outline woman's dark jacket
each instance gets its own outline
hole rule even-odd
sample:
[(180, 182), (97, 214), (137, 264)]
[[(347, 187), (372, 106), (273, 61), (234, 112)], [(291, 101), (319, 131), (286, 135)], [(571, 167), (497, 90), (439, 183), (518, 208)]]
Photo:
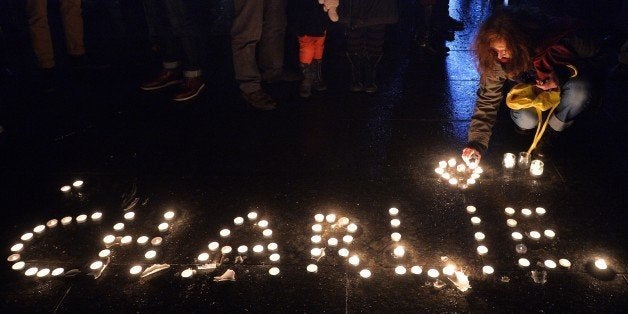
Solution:
[(398, 0), (340, 0), (340, 5), (338, 9), (340, 18), (340, 22), (345, 23), (351, 28), (358, 28), (386, 24), (393, 24), (398, 22)]

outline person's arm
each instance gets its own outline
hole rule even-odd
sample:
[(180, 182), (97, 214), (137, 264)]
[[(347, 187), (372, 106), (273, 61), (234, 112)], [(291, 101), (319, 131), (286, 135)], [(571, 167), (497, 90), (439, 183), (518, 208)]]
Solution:
[(577, 70), (575, 66), (574, 54), (567, 48), (560, 44), (555, 44), (550, 46), (534, 58), (533, 62), (537, 78), (537, 87), (546, 90), (557, 88), (558, 86), (562, 86), (569, 78), (577, 75)]

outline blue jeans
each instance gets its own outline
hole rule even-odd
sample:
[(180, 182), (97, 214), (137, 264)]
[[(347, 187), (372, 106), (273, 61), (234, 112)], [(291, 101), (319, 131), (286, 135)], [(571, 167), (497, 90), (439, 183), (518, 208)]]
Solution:
[[(580, 75), (570, 79), (561, 87), (561, 96), (560, 103), (554, 111), (548, 123), (551, 128), (556, 131), (562, 131), (571, 125), (576, 116), (586, 109), (590, 101), (592, 93), (592, 83), (585, 77)], [(511, 117), (515, 123), (522, 129), (533, 129), (537, 127), (538, 123), (538, 116), (534, 108), (519, 110), (511, 110)]]
[(187, 75), (193, 73), (185, 76), (200, 76), (200, 54), (197, 35), (194, 23), (188, 16), (186, 6), (183, 0), (143, 0), (149, 32), (152, 41), (159, 46), (164, 64), (165, 68), (177, 67), (182, 64)]

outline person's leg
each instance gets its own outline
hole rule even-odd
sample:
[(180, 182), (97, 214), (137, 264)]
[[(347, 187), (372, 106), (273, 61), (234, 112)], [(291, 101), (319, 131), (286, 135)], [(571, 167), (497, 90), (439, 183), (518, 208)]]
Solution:
[(259, 63), (264, 81), (271, 81), (279, 79), (283, 73), (284, 57), (284, 51), (285, 31), (287, 23), (286, 8), (286, 0), (257, 0), (264, 3), (263, 12), (264, 10), (262, 32), (259, 44)]
[(43, 69), (50, 69), (55, 66), (54, 55), (47, 14), (47, 0), (26, 0), (26, 9), (33, 47), (39, 66)]
[(590, 102), (592, 94), (592, 83), (580, 74), (579, 76), (568, 80), (562, 87), (561, 94), (561, 99), (559, 104), (550, 118), (549, 124), (552, 129), (556, 131), (563, 131), (572, 124), (575, 117), (586, 109)]
[(313, 81), (314, 75), (312, 64), (314, 58), (315, 50), (314, 42), (316, 37), (304, 36), (298, 36), (299, 46), (299, 59), (301, 70), (302, 70), (303, 78), (299, 87), (299, 96), (306, 98), (311, 96), (311, 89)]
[(83, 27), (83, 20), (81, 10), (81, 0), (61, 0), (60, 3), (61, 13), (66, 40), (66, 43), (68, 54), (74, 57), (83, 56), (85, 52), (84, 40), (83, 36), (84, 32)]
[(385, 39), (386, 29), (386, 25), (376, 25), (367, 28), (367, 49), (364, 79), (365, 92), (370, 93), (375, 93), (378, 89), (376, 83), (377, 67), (383, 56), (383, 47)]
[(313, 87), (318, 91), (323, 91), (327, 89), (327, 87), (323, 80), (322, 73), (322, 60), (324, 52), (324, 46), (326, 35), (321, 37), (315, 37), (314, 44), (315, 49), (314, 54), (312, 65), (313, 65), (314, 74)]
[(538, 116), (536, 110), (533, 108), (527, 108), (529, 109), (513, 110), (510, 111), (510, 115), (512, 119), (521, 132), (525, 132), (527, 131), (533, 133), (535, 128), (537, 128), (538, 124)]
[(365, 42), (366, 32), (365, 28), (354, 28), (348, 30), (347, 47), (347, 56), (350, 64), (351, 74), (350, 91), (355, 92), (359, 92), (364, 90), (363, 68), (365, 63), (365, 48), (366, 44)]
[(239, 84), (241, 90), (245, 93), (252, 93), (261, 90), (261, 77), (256, 59), (256, 47), (261, 37), (263, 20), (263, 0), (254, 1), (246, 0), (234, 0), (234, 18), (231, 31), (231, 39), (235, 76)]

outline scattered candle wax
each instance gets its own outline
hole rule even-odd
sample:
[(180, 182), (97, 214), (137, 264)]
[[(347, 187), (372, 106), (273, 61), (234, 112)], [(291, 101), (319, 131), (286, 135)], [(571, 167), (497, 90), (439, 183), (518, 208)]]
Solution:
[(146, 255), (144, 255), (146, 259), (151, 259), (155, 258), (157, 253), (156, 252), (155, 250), (149, 250), (144, 254)]
[(397, 232), (395, 232), (391, 234), (391, 239), (396, 242), (400, 241), (401, 237), (401, 234)]
[(491, 266), (485, 265), (487, 266), (483, 266), (482, 270), (484, 274), (493, 274), (494, 272), (494, 268)]
[(559, 259), (559, 264), (564, 267), (566, 268), (570, 268), (571, 266), (571, 262), (569, 260), (565, 259)]
[(102, 217), (102, 213), (100, 212), (94, 212), (93, 214), (92, 212), (91, 219), (95, 221), (97, 220), (100, 220)]
[(308, 272), (314, 273), (318, 271), (318, 266), (314, 264), (308, 264), (306, 268)]
[(280, 273), (280, 269), (276, 267), (273, 267), (269, 269), (269, 274), (273, 276), (275, 276), (279, 274)]
[(127, 236), (122, 237), (121, 240), (121, 244), (128, 244), (132, 242), (132, 236), (127, 235)]
[(531, 238), (536, 240), (540, 239), (541, 235), (538, 231), (531, 231), (529, 234)]
[(316, 224), (312, 225), (312, 230), (315, 232), (321, 232), (322, 230), (322, 226), (319, 224)]
[(136, 266), (132, 266), (129, 271), (131, 273), (129, 274), (135, 275), (139, 274), (142, 270), (142, 266), (138, 265), (134, 265)]
[(485, 237), (484, 233), (480, 232), (476, 232), (474, 235), (475, 239), (479, 241), (481, 241), (485, 239)]
[(521, 267), (529, 267), (530, 265), (530, 261), (528, 259), (524, 258), (520, 258), (518, 261), (518, 265)]
[(36, 275), (38, 276), (36, 277), (43, 277), (47, 276), (50, 272), (51, 271), (47, 268), (42, 268), (44, 269), (39, 270)]
[(51, 275), (56, 277), (57, 276), (62, 275), (64, 272), (64, 268), (57, 268), (52, 271)]
[(400, 220), (398, 219), (392, 219), (390, 222), (391, 226), (394, 227), (399, 227), (400, 225)]
[(155, 238), (151, 239), (151, 243), (153, 246), (157, 246), (161, 244), (163, 242), (163, 238), (161, 237), (153, 237)]
[(41, 233), (45, 230), (45, 226), (43, 225), (39, 225), (37, 226), (32, 230), (36, 233)]
[(542, 207), (537, 207), (535, 210), (536, 213), (540, 216), (544, 215), (546, 213), (546, 209)]
[(33, 237), (33, 233), (29, 233), (31, 232), (27, 233), (26, 233), (21, 236), (20, 239), (24, 241), (28, 241), (32, 239)]
[(72, 185), (72, 186), (77, 188), (82, 187), (82, 186), (84, 182), (81, 180), (77, 180), (73, 182)]
[(325, 220), (325, 216), (324, 215), (319, 213), (320, 214), (315, 214), (314, 217), (315, 221), (318, 222), (323, 222)]
[(219, 243), (217, 242), (212, 242), (208, 244), (208, 249), (211, 251), (216, 251), (219, 247)]
[(234, 221), (233, 219), (235, 225), (242, 225), (244, 222), (244, 218), (242, 217), (236, 217), (235, 219), (234, 217)]
[(448, 276), (450, 276), (454, 274), (455, 272), (455, 266), (451, 265), (447, 265), (442, 269), (442, 273)]
[(507, 225), (510, 227), (516, 227), (517, 225), (517, 221), (514, 219), (507, 219)]
[(17, 243), (13, 245), (10, 250), (13, 252), (17, 252), (21, 251), (24, 247), (25, 246), (21, 243)]
[(336, 215), (334, 214), (328, 214), (325, 218), (325, 219), (328, 223), (332, 223), (335, 222), (336, 218)]
[(447, 166), (447, 162), (443, 160), (444, 161), (439, 161), (439, 168), (446, 168)]
[(609, 267), (604, 259), (596, 259), (594, 263), (594, 264), (598, 269), (603, 270), (605, 270)]
[(164, 232), (162, 231), (166, 231), (169, 227), (169, 224), (165, 222), (158, 224), (158, 230)]
[(330, 238), (330, 240), (329, 238), (327, 242), (328, 244), (328, 245), (332, 246), (336, 246), (338, 243), (338, 239), (334, 238)]
[(124, 223), (116, 223), (113, 227), (114, 230), (119, 231), (124, 229)]
[(439, 274), (438, 270), (434, 269), (429, 269), (427, 273), (429, 277), (433, 278), (437, 278), (439, 275)]
[(359, 265), (360, 261), (359, 257), (356, 255), (351, 256), (348, 260), (348, 261), (351, 265), (355, 266)]
[(181, 272), (181, 277), (186, 278), (187, 278), (191, 277), (194, 273), (195, 271), (189, 268)]
[(139, 236), (141, 237), (137, 238), (136, 242), (139, 244), (146, 244), (148, 242), (149, 238), (146, 236)]
[(267, 220), (262, 220), (258, 221), (257, 225), (262, 228), (266, 228), (268, 225), (269, 224)]
[(47, 227), (52, 228), (57, 226), (58, 222), (58, 220), (56, 219), (52, 219), (50, 220), (46, 223), (46, 225)]
[(523, 239), (523, 235), (519, 232), (513, 232), (511, 235), (514, 240), (521, 240)]
[(349, 254), (349, 250), (345, 248), (341, 248), (340, 250), (339, 248), (338, 254), (343, 257), (347, 257)]
[(66, 225), (70, 224), (73, 218), (70, 216), (65, 216), (67, 217), (63, 217), (61, 220), (62, 225)]
[(246, 245), (242, 245), (237, 248), (238, 253), (246, 253), (248, 251), (248, 247)]
[(412, 266), (410, 270), (411, 272), (412, 273), (418, 275), (422, 273), (422, 267), (418, 266)]
[(253, 247), (253, 251), (256, 253), (260, 253), (263, 252), (264, 248), (264, 246), (258, 244)]
[(353, 233), (357, 231), (357, 225), (353, 223), (350, 223), (347, 227), (347, 231), (351, 233)]
[(107, 235), (103, 238), (103, 242), (107, 244), (110, 244), (114, 242), (115, 240), (115, 236), (111, 235)]
[(272, 242), (267, 245), (267, 249), (270, 251), (274, 251), (277, 250), (278, 246), (276, 243)]
[(200, 254), (199, 254), (197, 258), (198, 261), (203, 262), (208, 260), (209, 258), (209, 254), (205, 252), (204, 252)]
[(18, 262), (12, 265), (12, 269), (15, 270), (22, 270), (25, 266), (25, 262), (21, 261)]
[(60, 191), (64, 192), (65, 193), (69, 192), (71, 189), (72, 188), (68, 185), (64, 185), (66, 186), (62, 186), (60, 189)]
[(230, 246), (225, 246), (221, 248), (221, 253), (224, 254), (228, 254), (232, 252), (232, 247)]
[(82, 223), (86, 221), (87, 219), (87, 215), (83, 214), (79, 215), (76, 218), (77, 223)]
[(531, 215), (532, 213), (532, 211), (530, 209), (526, 208), (525, 208), (521, 210), (521, 212), (525, 217), (526, 215), (526, 217)]
[(280, 255), (276, 253), (274, 253), (269, 256), (269, 260), (275, 262), (279, 260), (280, 259)]
[(403, 246), (397, 246), (393, 251), (394, 256), (398, 258), (401, 257), (403, 257), (405, 254), (405, 250)]
[(273, 232), (271, 229), (264, 229), (262, 233), (264, 237), (271, 237)]
[(479, 217), (475, 216), (470, 219), (472, 224), (475, 225), (477, 225), (481, 223), (481, 219)]
[(403, 275), (406, 274), (407, 269), (406, 268), (406, 267), (400, 265), (395, 268), (395, 273), (399, 275)]
[(257, 212), (250, 212), (247, 214), (247, 218), (250, 220), (254, 220), (257, 219), (258, 215)]
[(469, 213), (471, 213), (471, 214), (476, 212), (476, 207), (471, 205), (470, 205), (466, 207), (466, 211)]
[(90, 269), (95, 270), (102, 268), (103, 264), (102, 261), (94, 261), (94, 262), (90, 264)]
[(98, 256), (102, 258), (109, 256), (111, 252), (109, 249), (104, 249), (99, 252)]
[[(130, 220), (134, 219), (135, 215), (135, 213), (131, 211), (124, 214), (124, 219), (129, 220)], [(77, 219), (78, 221), (78, 218)]]
[(316, 244), (320, 243), (322, 239), (320, 235), (315, 235), (311, 237), (311, 241), (312, 243), (316, 243)]
[(230, 234), (231, 233), (229, 229), (222, 229), (219, 233), (221, 237), (228, 237)]
[(544, 263), (545, 267), (552, 269), (556, 268), (557, 264), (552, 260), (545, 260)]
[(399, 212), (398, 208), (393, 207), (389, 209), (389, 213), (391, 216), (395, 216), (398, 215)]
[(367, 269), (362, 269), (359, 273), (361, 277), (366, 278), (370, 278), (371, 276), (371, 271)]
[(483, 255), (487, 253), (488, 252), (488, 248), (486, 246), (482, 245), (481, 245), (477, 247), (477, 251), (479, 255)]
[(38, 268), (36, 267), (32, 267), (30, 268), (25, 271), (25, 275), (30, 277), (31, 276), (35, 275), (38, 271)]
[(19, 260), (21, 258), (20, 254), (14, 253), (16, 254), (11, 254), (7, 259), (7, 261), (12, 262)]
[(322, 250), (319, 248), (312, 248), (311, 251), (310, 250), (312, 256), (317, 257), (321, 255), (322, 254)]
[(553, 230), (549, 229), (548, 229), (544, 231), (544, 235), (549, 238), (554, 238), (555, 236), (555, 232)]
[(175, 215), (176, 214), (172, 211), (168, 211), (163, 215), (164, 219), (169, 220), (173, 219)]
[(511, 215), (515, 214), (515, 209), (511, 207), (506, 207), (504, 211), (505, 211), (506, 214), (510, 216)]
[(352, 243), (353, 239), (353, 236), (349, 235), (345, 235), (344, 237), (343, 235), (343, 242), (348, 244)]

